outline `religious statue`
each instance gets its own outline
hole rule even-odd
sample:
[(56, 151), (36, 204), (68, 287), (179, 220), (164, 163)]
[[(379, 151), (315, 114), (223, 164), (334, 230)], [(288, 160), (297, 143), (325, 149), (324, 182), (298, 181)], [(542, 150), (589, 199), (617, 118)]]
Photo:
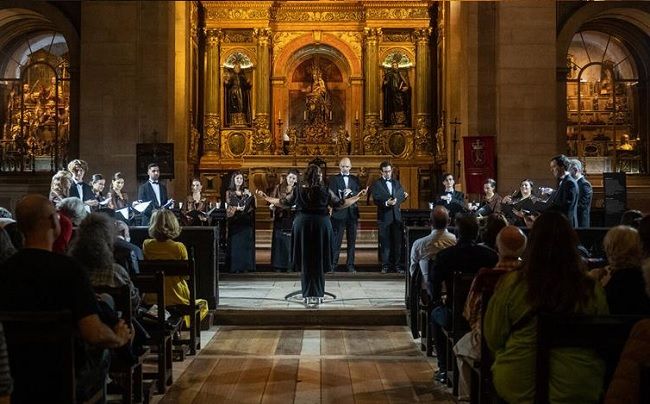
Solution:
[(407, 71), (399, 69), (398, 62), (394, 60), (389, 69), (384, 70), (383, 90), (384, 100), (383, 104), (384, 108), (383, 121), (384, 126), (405, 126), (409, 125), (410, 119), (410, 103), (411, 89), (409, 84)]
[(335, 135), (336, 149), (336, 154), (341, 155), (350, 154), (350, 139), (348, 131), (341, 125), (337, 130)]
[(235, 62), (234, 67), (226, 72), (225, 81), (225, 86), (226, 94), (225, 98), (226, 104), (226, 126), (232, 127), (247, 126), (251, 123), (251, 98), (250, 94), (252, 86), (241, 67), (240, 62)]
[(443, 126), (440, 126), (437, 130), (435, 134), (436, 148), (436, 156), (443, 156), (446, 154), (445, 145), (445, 137), (444, 130)]
[(331, 101), (330, 96), (327, 90), (326, 85), (319, 67), (316, 64), (312, 69), (312, 78), (311, 91), (307, 94), (306, 101), (306, 105), (308, 121), (311, 124), (325, 124), (331, 117)]

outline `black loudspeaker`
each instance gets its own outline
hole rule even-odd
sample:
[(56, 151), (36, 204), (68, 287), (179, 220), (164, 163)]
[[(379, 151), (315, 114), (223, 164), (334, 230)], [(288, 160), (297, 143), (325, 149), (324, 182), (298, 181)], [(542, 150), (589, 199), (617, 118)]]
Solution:
[(138, 143), (136, 146), (136, 175), (139, 180), (146, 180), (148, 177), (148, 165), (151, 163), (157, 163), (160, 170), (160, 179), (174, 179), (174, 143)]

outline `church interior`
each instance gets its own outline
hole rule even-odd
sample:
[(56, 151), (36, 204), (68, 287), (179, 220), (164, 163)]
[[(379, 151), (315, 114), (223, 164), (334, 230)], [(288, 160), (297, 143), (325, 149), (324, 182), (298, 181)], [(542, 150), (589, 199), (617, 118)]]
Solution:
[[(122, 402), (201, 403), (206, 402), (376, 402), (491, 402), (496, 396), (479, 390), (463, 397), (458, 393), (457, 368), (440, 375), (426, 309), (412, 295), (409, 253), (415, 239), (429, 234), (429, 218), (450, 174), (469, 207), (482, 201), (486, 180), (494, 178), (498, 195), (514, 197), (527, 179), (534, 193), (559, 186), (548, 162), (560, 153), (581, 163), (594, 192), (589, 213), (592, 227), (579, 234), (596, 240), (589, 250), (603, 252), (602, 239), (626, 210), (650, 211), (650, 1), (540, 0), (489, 1), (455, 0), (66, 1), (0, 0), (0, 206), (13, 213), (25, 194), (49, 194), (53, 175), (77, 158), (86, 161), (86, 178), (101, 172), (108, 188), (119, 173), (125, 194), (135, 197), (148, 178), (148, 164), (157, 163), (168, 193), (180, 210), (198, 181), (208, 211), (223, 212), (220, 225), (182, 234), (180, 240), (196, 240), (197, 269), (196, 298), (207, 299), (212, 323), (200, 338), (203, 350), (173, 362), (174, 384), (163, 382)], [(383, 275), (376, 204), (366, 195), (358, 201), (357, 268), (326, 275), (328, 290), (338, 297), (318, 308), (283, 298), (301, 285), (299, 273), (273, 273), (274, 215), (262, 197), (284, 183), (291, 169), (303, 174), (308, 165), (316, 162), (325, 178), (337, 175), (345, 157), (363, 190), (382, 178), (381, 162), (389, 162), (393, 175), (409, 195), (400, 203), (406, 226), (401, 270)], [(239, 172), (257, 205), (252, 214), (254, 273), (228, 274), (231, 255), (225, 228), (227, 193)], [(131, 240), (147, 239), (147, 227), (133, 226)], [(479, 372), (474, 384), (482, 386), (488, 369)], [(644, 380), (648, 381), (650, 357), (646, 357)], [(344, 247), (339, 264), (348, 257)]]

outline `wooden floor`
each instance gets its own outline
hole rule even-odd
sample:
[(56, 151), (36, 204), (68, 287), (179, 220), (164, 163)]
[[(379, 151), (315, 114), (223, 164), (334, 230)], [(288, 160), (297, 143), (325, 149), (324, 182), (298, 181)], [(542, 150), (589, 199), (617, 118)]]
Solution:
[(450, 403), (454, 402), (447, 390), (432, 380), (436, 360), (427, 359), (419, 350), (406, 327), (398, 326), (378, 327), (287, 328), (267, 327), (220, 327), (212, 340), (191, 363), (162, 399), (161, 403), (389, 403), (407, 403), (420, 402)]

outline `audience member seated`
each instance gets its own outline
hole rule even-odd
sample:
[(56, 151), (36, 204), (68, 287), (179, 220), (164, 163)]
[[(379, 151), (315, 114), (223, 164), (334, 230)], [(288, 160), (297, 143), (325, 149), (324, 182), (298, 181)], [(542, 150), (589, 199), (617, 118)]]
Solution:
[(60, 228), (61, 230), (59, 236), (55, 241), (53, 247), (53, 251), (57, 253), (64, 254), (67, 252), (73, 231), (73, 226), (77, 226), (87, 213), (83, 203), (79, 198), (73, 197), (67, 197), (60, 201), (56, 206), (59, 214)]
[(6, 225), (11, 223), (15, 223), (15, 220), (13, 220), (13, 217), (10, 211), (3, 207), (0, 207), (0, 228), (6, 226)]
[[(494, 386), (499, 396), (509, 403), (533, 402), (535, 390), (536, 334), (536, 317), (538, 313), (602, 315), (609, 313), (604, 292), (595, 280), (587, 275), (585, 266), (577, 251), (578, 238), (567, 218), (558, 212), (550, 211), (542, 214), (535, 222), (529, 235), (529, 244), (521, 270), (510, 272), (502, 277), (489, 303), (484, 322), (484, 338), (496, 358), (492, 368)], [(552, 352), (550, 360), (550, 377), (549, 390), (550, 402), (577, 403), (597, 403), (603, 391), (604, 363), (593, 351), (576, 348), (567, 348)]]
[(621, 217), (620, 224), (621, 225), (629, 226), (638, 229), (640, 220), (643, 218), (643, 213), (638, 210), (626, 210)]
[(502, 229), (508, 225), (506, 218), (500, 213), (491, 213), (486, 217), (485, 222), (485, 226), (481, 230), (479, 237), (481, 244), (492, 249), (496, 251), (496, 239), (497, 235)]
[(650, 257), (650, 214), (644, 216), (639, 222), (638, 230), (642, 246), (642, 255), (643, 259), (647, 261)]
[(496, 238), (496, 243), (499, 259), (494, 268), (482, 268), (473, 281), (468, 295), (463, 314), (470, 324), (471, 331), (464, 335), (453, 348), (456, 354), (459, 373), (459, 400), (464, 401), (469, 400), (471, 375), (471, 370), (474, 362), (481, 360), (481, 316), (483, 305), (481, 297), (483, 291), (494, 290), (500, 276), (510, 271), (518, 269), (521, 265), (521, 259), (526, 247), (527, 238), (518, 227), (510, 225), (501, 229)]
[[(149, 236), (154, 238), (145, 240), (143, 244), (143, 253), (146, 260), (188, 260), (188, 254), (184, 243), (173, 241), (181, 234), (181, 227), (176, 217), (173, 212), (167, 209), (153, 211), (149, 227)], [(166, 277), (165, 288), (165, 301), (167, 305), (189, 305), (190, 292), (186, 281), (181, 277)], [(207, 315), (208, 311), (207, 301), (203, 299), (196, 299), (196, 303), (200, 309), (201, 321)], [(155, 303), (153, 296), (149, 301), (148, 296), (144, 299), (151, 304)], [(189, 326), (189, 317), (186, 316), (186, 325)]]
[(113, 220), (106, 215), (97, 213), (90, 213), (80, 224), (70, 248), (70, 255), (78, 261), (87, 272), (92, 286), (107, 286), (117, 288), (125, 285), (129, 285), (132, 310), (136, 310), (140, 302), (139, 292), (132, 282), (126, 270), (120, 265), (114, 262), (113, 251), (114, 227)]
[(126, 269), (130, 276), (134, 276), (139, 274), (139, 268), (138, 261), (145, 259), (141, 249), (130, 241), (129, 227), (122, 220), (115, 220), (116, 237), (114, 243), (113, 251), (115, 262), (119, 264)]
[(8, 234), (4, 228), (0, 228), (0, 265), (4, 262), (14, 254), (16, 253), (16, 249), (12, 243), (10, 238)]
[(650, 299), (645, 292), (645, 286), (641, 269), (641, 244), (638, 231), (632, 227), (620, 225), (609, 230), (604, 238), (603, 243), (609, 265), (603, 268), (594, 269), (590, 273), (605, 288), (610, 314), (624, 314), (631, 315), (635, 314), (650, 315)]
[(422, 279), (428, 282), (429, 266), (429, 260), (435, 258), (436, 254), (441, 250), (456, 244), (456, 236), (447, 230), (450, 223), (449, 211), (444, 207), (439, 205), (434, 208), (430, 215), (430, 222), (433, 228), (431, 234), (422, 238), (415, 240), (411, 249), (410, 262), (410, 272), (412, 276), (419, 267), (422, 274)]
[[(476, 217), (471, 214), (458, 214), (455, 221), (457, 229), (458, 241), (456, 245), (440, 251), (436, 256), (436, 261), (429, 273), (431, 288), (431, 295), (434, 307), (442, 305), (442, 286), (445, 282), (447, 293), (447, 300), (451, 301), (451, 292), (453, 273), (459, 271), (464, 273), (475, 274), (483, 267), (492, 268), (498, 261), (497, 253), (492, 249), (477, 244), (479, 225)], [(445, 382), (447, 378), (447, 361), (446, 342), (442, 330), (443, 324), (433, 324), (435, 344), (439, 369), (436, 375), (436, 381)]]
[(70, 172), (61, 170), (59, 171), (52, 177), (50, 190), (49, 195), (49, 199), (55, 206), (64, 199), (68, 197), (71, 185), (73, 181), (72, 176)]
[(619, 361), (605, 396), (604, 404), (617, 404), (642, 403), (640, 396), (641, 384), (645, 382), (641, 380), (641, 366), (648, 366), (650, 362), (650, 325), (650, 319), (643, 319), (635, 324), (631, 331), (620, 357)]
[[(40, 195), (27, 195), (16, 206), (16, 217), (18, 225), (25, 238), (24, 248), (7, 260), (0, 268), (0, 311), (49, 311), (70, 310), (78, 328), (80, 339), (86, 344), (78, 344), (75, 355), (77, 398), (83, 402), (104, 389), (108, 367), (107, 357), (103, 348), (114, 348), (122, 346), (130, 341), (131, 331), (123, 321), (119, 320), (112, 329), (102, 323), (98, 314), (98, 304), (86, 273), (73, 258), (52, 253), (52, 246), (59, 233), (59, 222), (57, 213), (48, 199)], [(26, 388), (34, 376), (29, 372), (21, 373), (12, 368), (14, 383), (14, 399), (18, 402), (48, 402), (48, 394), (60, 386), (55, 386), (48, 380), (40, 380), (42, 389), (36, 390)], [(30, 351), (22, 352), (11, 351), (10, 355), (12, 366), (18, 361), (26, 363), (40, 363), (42, 373), (54, 373), (59, 371), (59, 364), (45, 362), (38, 358), (30, 358)]]
[(10, 395), (12, 391), (12, 382), (9, 365), (9, 359), (7, 351), (7, 347), (5, 341), (4, 330), (1, 322), (0, 325), (0, 404), (10, 404)]

